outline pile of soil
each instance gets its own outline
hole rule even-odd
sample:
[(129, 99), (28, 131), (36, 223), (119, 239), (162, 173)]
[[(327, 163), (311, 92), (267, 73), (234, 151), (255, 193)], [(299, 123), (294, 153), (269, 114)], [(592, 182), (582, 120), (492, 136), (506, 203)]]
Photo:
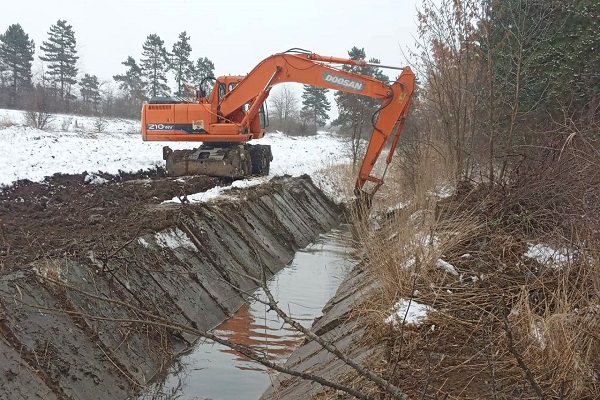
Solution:
[(56, 174), (40, 184), (21, 180), (11, 186), (0, 189), (0, 270), (11, 270), (22, 267), (40, 258), (80, 257), (92, 250), (105, 252), (118, 248), (134, 237), (157, 231), (169, 224), (176, 211), (157, 213), (151, 212), (152, 207), (172, 198), (207, 190), (224, 182), (216, 178), (200, 176), (174, 178), (166, 177), (161, 169), (130, 174), (110, 175), (90, 175), (86, 173), (74, 175)]

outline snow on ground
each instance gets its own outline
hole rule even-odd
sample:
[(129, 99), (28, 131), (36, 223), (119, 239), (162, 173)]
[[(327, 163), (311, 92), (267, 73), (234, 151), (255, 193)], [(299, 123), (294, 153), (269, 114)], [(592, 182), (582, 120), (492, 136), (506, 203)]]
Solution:
[(572, 260), (572, 254), (566, 249), (556, 249), (544, 244), (529, 244), (528, 249), (524, 256), (536, 260), (541, 264), (550, 267), (562, 267), (569, 264)]
[(428, 311), (432, 310), (431, 306), (419, 303), (413, 300), (400, 299), (395, 303), (393, 313), (386, 318), (385, 317), (384, 323), (396, 325), (403, 323), (407, 325), (417, 325), (426, 319)]
[(450, 274), (458, 276), (459, 274), (455, 267), (451, 264), (441, 259), (438, 259), (435, 264), (437, 267), (441, 268)]
[[(235, 181), (229, 186), (217, 186), (203, 192), (187, 195), (185, 199), (190, 203), (207, 202), (215, 198), (224, 196), (227, 191), (233, 188), (246, 188), (258, 185), (267, 181), (269, 178), (262, 177), (258, 178), (254, 178)], [(178, 203), (182, 202), (182, 197), (175, 197), (172, 199), (162, 203)]]
[(193, 251), (197, 251), (197, 248), (184, 232), (177, 228), (178, 229), (173, 230), (163, 231), (159, 232), (154, 235), (156, 241), (161, 247), (173, 249), (184, 248)]
[[(9, 185), (18, 180), (23, 179), (39, 182), (56, 173), (73, 174), (87, 172), (91, 174), (102, 172), (112, 174), (152, 169), (157, 166), (165, 166), (162, 157), (162, 147), (167, 144), (174, 149), (192, 148), (200, 144), (189, 142), (143, 142), (140, 133), (139, 120), (105, 119), (67, 115), (55, 115), (45, 131), (26, 126), (24, 112), (0, 109), (0, 186)], [(324, 167), (349, 161), (343, 150), (345, 146), (340, 139), (328, 133), (320, 132), (317, 136), (305, 137), (289, 137), (282, 133), (269, 134), (255, 143), (271, 145), (274, 158), (271, 164), (269, 177), (288, 174), (294, 176), (308, 174), (325, 188), (329, 186), (323, 176), (319, 176), (316, 172)], [(198, 195), (205, 201), (222, 193), (216, 188), (211, 194)], [(263, 181), (250, 180), (236, 185), (253, 185)], [(103, 127), (102, 132), (98, 132), (98, 127)]]

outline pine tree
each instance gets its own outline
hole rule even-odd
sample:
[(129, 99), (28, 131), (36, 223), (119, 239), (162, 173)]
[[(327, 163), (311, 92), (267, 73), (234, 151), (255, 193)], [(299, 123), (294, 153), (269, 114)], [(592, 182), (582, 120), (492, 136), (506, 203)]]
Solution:
[[(351, 151), (353, 159), (353, 164), (356, 164), (361, 150), (361, 141), (366, 131), (372, 131), (371, 119), (376, 112), (380, 104), (376, 99), (346, 92), (338, 91), (334, 95), (339, 114), (337, 119), (332, 124), (341, 126), (341, 132), (349, 134), (351, 141)], [(388, 82), (389, 78), (383, 74), (379, 68), (371, 66), (343, 66), (344, 70), (358, 74), (374, 77), (379, 80)], [(353, 47), (348, 53), (350, 59), (366, 59), (366, 54), (364, 48)], [(368, 63), (379, 63), (379, 59), (371, 58)]]
[(6, 76), (8, 68), (4, 63), (2, 57), (0, 57), (0, 90), (4, 88), (6, 84)]
[(40, 48), (46, 55), (40, 56), (40, 60), (48, 62), (48, 67), (47, 74), (50, 81), (54, 86), (58, 85), (59, 94), (61, 99), (66, 104), (67, 112), (69, 109), (69, 102), (71, 98), (71, 86), (77, 83), (76, 79), (78, 71), (76, 64), (78, 59), (76, 47), (76, 41), (72, 26), (67, 24), (66, 20), (58, 20), (56, 24), (50, 27), (48, 41), (45, 41)]
[(86, 112), (92, 111), (97, 112), (100, 101), (100, 85), (97, 76), (88, 74), (85, 74), (83, 78), (81, 79), (80, 84), (81, 89), (80, 90), (83, 102), (84, 110)]
[(157, 34), (152, 34), (147, 37), (146, 41), (143, 45), (141, 64), (142, 75), (146, 84), (146, 91), (150, 97), (155, 97), (169, 91), (169, 87), (167, 84), (167, 71), (170, 69), (169, 56), (164, 46), (164, 42)]
[(144, 88), (145, 84), (143, 78), (143, 71), (132, 56), (128, 56), (128, 59), (121, 64), (128, 68), (124, 75), (114, 75), (113, 78), (115, 81), (120, 83), (119, 88), (124, 91), (126, 96), (130, 99), (136, 99), (142, 101), (146, 99), (144, 92)]
[[(551, 114), (570, 105), (572, 109), (582, 109), (596, 99), (600, 90), (600, 31), (599, 27), (600, 15), (600, 2), (596, 0), (576, 0), (562, 1), (555, 0), (540, 3), (536, 9), (532, 9), (526, 17), (530, 20), (535, 19), (531, 12), (536, 12), (549, 19), (547, 31), (539, 34), (534, 40), (541, 42), (541, 47), (533, 54), (534, 67), (529, 71), (532, 75), (536, 74), (540, 83), (537, 93), (533, 93), (537, 98), (528, 97), (524, 99), (530, 103), (541, 98), (544, 106), (544, 111)], [(528, 52), (533, 52), (531, 47)]]
[(323, 126), (329, 117), (327, 113), (332, 108), (326, 96), (329, 89), (307, 85), (304, 85), (304, 88), (302, 96), (303, 101), (302, 102), (303, 106), (302, 109), (309, 118), (312, 123), (314, 128), (313, 130), (315, 135), (318, 127)]
[(193, 65), (189, 58), (192, 50), (191, 46), (189, 43), (190, 38), (185, 31), (179, 34), (179, 40), (173, 45), (171, 66), (174, 72), (177, 86), (176, 95), (181, 97), (186, 95), (185, 84), (191, 81)]
[(497, 0), (491, 3), (489, 24), (492, 28), (493, 33), (491, 45), (498, 93), (504, 103), (508, 104), (510, 108), (517, 108), (519, 116), (536, 111), (546, 119), (547, 114), (558, 116), (566, 109), (576, 110), (584, 107), (594, 100), (600, 90), (600, 50), (600, 30), (598, 24), (600, 13), (600, 3), (596, 0), (556, 0), (524, 2), (517, 0)]
[(114, 75), (113, 79), (119, 83), (119, 87), (124, 93), (127, 100), (130, 105), (130, 115), (133, 115), (133, 110), (139, 111), (139, 107), (144, 100), (146, 100), (145, 89), (144, 91), (145, 83), (142, 74), (142, 70), (133, 57), (129, 56), (127, 60), (121, 64), (128, 68), (124, 75)]
[(214, 77), (214, 65), (212, 61), (205, 57), (200, 57), (196, 62), (193, 67), (192, 76), (192, 80), (195, 87), (207, 93), (211, 90), (212, 86), (212, 82), (205, 81), (202, 88), (200, 86), (203, 79), (209, 77)]
[(10, 96), (9, 105), (15, 106), (19, 99), (19, 95), (26, 89), (30, 88), (32, 76), (31, 70), (34, 51), (34, 43), (24, 31), (19, 24), (14, 24), (9, 26), (6, 32), (0, 36), (0, 73), (10, 86)]

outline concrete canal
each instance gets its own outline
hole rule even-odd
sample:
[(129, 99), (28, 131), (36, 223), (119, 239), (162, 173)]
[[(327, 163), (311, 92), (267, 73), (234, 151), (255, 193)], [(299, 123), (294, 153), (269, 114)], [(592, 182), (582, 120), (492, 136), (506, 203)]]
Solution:
[[(297, 252), (293, 260), (282, 270), (271, 278), (268, 283), (269, 289), (278, 301), (280, 307), (306, 327), (310, 327), (314, 319), (320, 316), (322, 308), (333, 295), (349, 269), (354, 263), (351, 235), (347, 226), (343, 225), (319, 237), (312, 244)], [(169, 369), (168, 376), (151, 392), (172, 397), (210, 399), (258, 399), (271, 382), (270, 371), (224, 346), (206, 341), (201, 341)], [(283, 363), (303, 338), (283, 322), (274, 311), (268, 311), (268, 306), (255, 299), (240, 308), (235, 315), (212, 331), (227, 340), (261, 349), (271, 360)], [(253, 294), (260, 299), (265, 299), (265, 293), (260, 290)]]

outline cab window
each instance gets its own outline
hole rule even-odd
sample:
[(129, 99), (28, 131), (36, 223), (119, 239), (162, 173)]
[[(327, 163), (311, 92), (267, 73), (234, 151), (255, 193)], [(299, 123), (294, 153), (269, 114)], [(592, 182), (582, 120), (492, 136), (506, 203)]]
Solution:
[(226, 88), (224, 84), (223, 83), (219, 83), (218, 94), (218, 98), (220, 103), (221, 102), (226, 93)]

